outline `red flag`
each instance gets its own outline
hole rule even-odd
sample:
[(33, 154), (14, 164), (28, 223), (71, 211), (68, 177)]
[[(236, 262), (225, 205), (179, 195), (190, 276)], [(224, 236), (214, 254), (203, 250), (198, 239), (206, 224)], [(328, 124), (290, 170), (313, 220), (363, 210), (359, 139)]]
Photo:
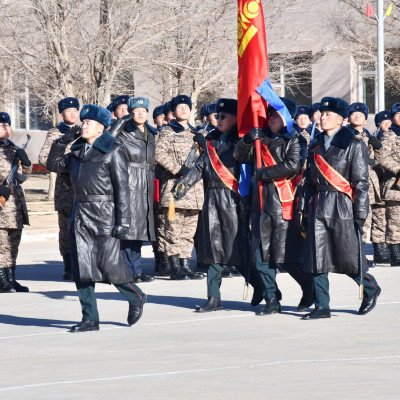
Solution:
[(238, 83), (238, 127), (240, 136), (247, 134), (251, 128), (264, 126), (266, 121), (266, 103), (255, 90), (267, 79), (268, 73), (268, 65), (265, 24), (261, 0), (238, 0), (238, 64), (239, 68)]
[(366, 16), (369, 18), (374, 16), (375, 15), (375, 11), (373, 7), (370, 3), (367, 3), (366, 10)]

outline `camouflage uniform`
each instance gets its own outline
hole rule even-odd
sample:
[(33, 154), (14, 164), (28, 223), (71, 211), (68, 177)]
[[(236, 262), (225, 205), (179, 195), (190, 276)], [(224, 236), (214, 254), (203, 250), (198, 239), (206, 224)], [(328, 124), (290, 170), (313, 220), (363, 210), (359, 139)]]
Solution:
[[(73, 194), (69, 173), (58, 173), (57, 176), (55, 188), (55, 197), (54, 199), (55, 209), (58, 213), (59, 237), (59, 248), (60, 252), (63, 257), (70, 253), (69, 226), (68, 219), (68, 215), (71, 209)], [(46, 168), (46, 164), (50, 149), (54, 141), (60, 138), (63, 134), (60, 130), (60, 128), (65, 127), (65, 124), (60, 124), (48, 132), (43, 146), (39, 155), (39, 163)], [(70, 152), (71, 143), (67, 148), (66, 154)]]
[(199, 212), (202, 208), (204, 200), (204, 192), (202, 182), (198, 182), (188, 193), (185, 197), (178, 201), (175, 201), (175, 210), (176, 218), (173, 222), (168, 220), (168, 209), (172, 195), (171, 191), (175, 181), (175, 177), (183, 165), (193, 145), (193, 133), (188, 129), (177, 132), (168, 125), (159, 133), (156, 145), (156, 162), (163, 170), (160, 175), (161, 181), (161, 191), (160, 208), (157, 226), (157, 233), (159, 245), (159, 251), (164, 251), (167, 256), (172, 256), (179, 255), (180, 258), (190, 258), (192, 253), (193, 245), (193, 240), (196, 230)]
[[(383, 205), (381, 197), (381, 193), (379, 179), (377, 174), (373, 168), (376, 167), (369, 164), (369, 211), (363, 230), (363, 237), (364, 243), (370, 239), (373, 220), (376, 220), (377, 215), (375, 212), (375, 218), (373, 209)], [(369, 150), (369, 156), (372, 161), (376, 160), (375, 152), (373, 148), (369, 144), (369, 136), (365, 129), (362, 133), (358, 133), (357, 136), (364, 141), (367, 146)]]
[(400, 176), (400, 137), (391, 131), (383, 133), (382, 144), (382, 149), (376, 152), (378, 161), (388, 174), (388, 179), (383, 184), (382, 196), (386, 206), (385, 208), (386, 224), (385, 241), (389, 244), (400, 244), (400, 190), (395, 188), (394, 184)]
[[(0, 212), (0, 268), (10, 268), (15, 267), (22, 233), (23, 225), (29, 225), (29, 221), (24, 193), (22, 186), (13, 186), (11, 195), (4, 208)], [(0, 184), (3, 184), (11, 169), (15, 154), (15, 145), (9, 140), (5, 142), (0, 141)], [(31, 167), (20, 167), (18, 172), (28, 175), (31, 173)]]

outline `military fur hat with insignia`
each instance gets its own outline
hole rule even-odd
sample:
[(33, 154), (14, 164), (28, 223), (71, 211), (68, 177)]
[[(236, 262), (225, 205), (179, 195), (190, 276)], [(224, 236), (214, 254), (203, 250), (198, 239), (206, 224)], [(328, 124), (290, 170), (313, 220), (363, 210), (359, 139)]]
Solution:
[(150, 108), (150, 103), (149, 99), (142, 97), (130, 97), (128, 101), (128, 110), (131, 111), (136, 108), (145, 108), (148, 112)]
[(77, 98), (73, 97), (67, 97), (59, 101), (58, 106), (59, 113), (61, 113), (65, 110), (69, 108), (76, 108), (78, 111), (80, 108), (79, 100)]
[(11, 119), (9, 114), (5, 112), (0, 112), (0, 123), (5, 123), (9, 125), (10, 127), (11, 125)]
[(108, 111), (113, 112), (114, 111), (113, 108), (113, 102), (112, 102), (108, 104), (106, 108)]
[(216, 112), (219, 113), (227, 113), (232, 115), (237, 116), (238, 101), (236, 99), (224, 98), (220, 98), (216, 103)]
[(215, 102), (210, 103), (204, 104), (201, 110), (201, 116), (204, 117), (209, 116), (209, 115), (217, 112), (217, 103)]
[(89, 120), (93, 120), (98, 122), (103, 125), (108, 129), (111, 124), (112, 115), (110, 111), (105, 108), (100, 107), (96, 105), (91, 104), (83, 105), (80, 115), (80, 121)]
[(191, 111), (192, 108), (192, 102), (190, 98), (188, 96), (184, 95), (178, 95), (171, 100), (171, 111), (173, 111), (174, 112), (179, 104), (187, 104), (189, 107)]
[(367, 104), (359, 102), (354, 102), (356, 103), (352, 103), (349, 108), (349, 117), (352, 113), (356, 112), (360, 112), (363, 113), (366, 119), (368, 119), (369, 109), (367, 105)]
[(295, 114), (295, 119), (299, 118), (297, 117), (304, 114), (308, 116), (310, 111), (311, 107), (306, 105), (301, 105), (297, 107), (296, 116)]
[(392, 119), (396, 113), (400, 112), (400, 103), (396, 103), (392, 105), (391, 109), (391, 113)]
[(318, 103), (313, 103), (311, 107), (310, 106), (309, 114), (308, 114), (311, 119), (312, 117), (313, 116), (315, 112), (320, 110), (320, 107), (321, 103), (317, 102)]
[(383, 121), (387, 120), (391, 120), (392, 118), (391, 112), (388, 110), (384, 110), (386, 111), (382, 111), (376, 114), (374, 119), (376, 127), (378, 128)]
[(122, 95), (115, 97), (112, 102), (112, 111), (115, 112), (117, 108), (121, 105), (126, 104), (128, 104), (129, 98), (129, 96), (125, 95)]
[(343, 117), (344, 118), (348, 118), (349, 112), (349, 104), (344, 100), (340, 98), (329, 97), (325, 97), (321, 100), (320, 111), (322, 112), (326, 111), (330, 111), (335, 113)]
[(165, 106), (163, 105), (162, 105), (155, 107), (155, 109), (153, 111), (153, 119), (155, 119), (159, 116), (161, 115), (165, 115)]

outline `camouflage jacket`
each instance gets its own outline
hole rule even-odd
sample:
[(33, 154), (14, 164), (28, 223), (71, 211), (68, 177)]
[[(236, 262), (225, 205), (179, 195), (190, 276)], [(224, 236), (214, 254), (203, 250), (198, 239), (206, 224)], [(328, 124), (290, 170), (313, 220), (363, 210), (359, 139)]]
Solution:
[[(174, 130), (171, 126), (167, 126), (160, 131), (156, 143), (155, 161), (161, 171), (157, 174), (161, 182), (161, 196), (160, 207), (168, 207), (170, 201), (172, 188), (176, 180), (176, 175), (183, 165), (193, 146), (193, 133), (188, 129), (178, 129)], [(195, 185), (191, 189), (181, 200), (175, 202), (175, 208), (182, 209), (201, 210), (204, 202), (204, 193), (202, 180)]]
[[(370, 205), (378, 204), (382, 204), (381, 190), (380, 185), (379, 179), (377, 174), (371, 165), (369, 167), (369, 197)], [(369, 135), (370, 135), (368, 131), (365, 130), (361, 133), (357, 133), (356, 137), (362, 140), (366, 145), (368, 147), (370, 160), (374, 160), (378, 161), (376, 158), (374, 149), (369, 144)]]
[[(58, 172), (55, 187), (55, 193), (54, 202), (56, 211), (68, 212), (70, 211), (73, 198), (73, 192), (69, 172), (64, 172), (59, 174)], [(39, 155), (39, 164), (45, 167), (47, 162), (48, 156), (52, 145), (54, 141), (58, 139), (64, 134), (61, 130), (67, 125), (61, 123), (56, 127), (52, 129), (48, 132), (44, 143)], [(71, 144), (67, 146), (66, 154), (70, 152)]]
[[(24, 192), (21, 186), (12, 186), (12, 193), (4, 208), (0, 212), (0, 229), (22, 229), (24, 225), (29, 225), (29, 221)], [(9, 140), (5, 142), (0, 141), (0, 184), (3, 184), (11, 169), (15, 154), (15, 145)], [(30, 167), (23, 167), (19, 166), (19, 172), (30, 176), (32, 168)]]
[(400, 176), (400, 137), (391, 131), (389, 131), (384, 133), (381, 141), (382, 143), (382, 148), (378, 151), (376, 153), (377, 158), (381, 166), (383, 167), (390, 177), (384, 184), (383, 191), (383, 199), (386, 201), (400, 201), (400, 190), (393, 185)]

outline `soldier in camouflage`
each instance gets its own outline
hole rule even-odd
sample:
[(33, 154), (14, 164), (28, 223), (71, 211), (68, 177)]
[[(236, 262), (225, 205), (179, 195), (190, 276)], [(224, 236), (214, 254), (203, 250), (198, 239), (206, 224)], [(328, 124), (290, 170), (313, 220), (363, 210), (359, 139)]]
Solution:
[(186, 96), (177, 96), (171, 100), (171, 108), (176, 119), (171, 121), (159, 133), (156, 144), (156, 162), (162, 170), (160, 175), (161, 181), (161, 187), (160, 212), (157, 229), (162, 248), (158, 250), (165, 253), (168, 258), (171, 275), (171, 280), (198, 279), (202, 276), (193, 272), (188, 264), (191, 257), (199, 213), (202, 208), (204, 200), (203, 182), (198, 182), (184, 198), (175, 202), (175, 220), (168, 217), (170, 203), (173, 199), (171, 191), (177, 179), (185, 175), (188, 169), (184, 164), (193, 146), (194, 129), (188, 124), (192, 106), (191, 100)]
[[(70, 211), (73, 198), (73, 192), (71, 184), (70, 177), (68, 172), (57, 173), (55, 189), (55, 195), (54, 199), (55, 209), (58, 213), (59, 235), (59, 249), (64, 262), (64, 269), (63, 280), (72, 280), (71, 268), (70, 241), (68, 215)], [(61, 116), (62, 120), (59, 124), (48, 132), (43, 146), (39, 155), (39, 163), (45, 167), (52, 144), (72, 129), (80, 129), (77, 125), (79, 118), (79, 100), (73, 97), (68, 97), (61, 100), (58, 104), (58, 109)], [(71, 143), (67, 148), (66, 154), (70, 152)]]
[(393, 124), (391, 128), (387, 132), (383, 132), (382, 139), (382, 149), (375, 153), (380, 164), (387, 174), (387, 179), (384, 181), (382, 194), (385, 202), (386, 225), (385, 240), (388, 245), (390, 254), (390, 261), (392, 266), (400, 266), (400, 129), (396, 133), (397, 127), (396, 122), (399, 121), (399, 128), (400, 126), (400, 103), (392, 105), (391, 113)]
[(23, 188), (18, 184), (14, 184), (11, 189), (3, 185), (11, 170), (13, 162), (17, 158), (20, 162), (19, 172), (28, 175), (31, 173), (31, 163), (25, 151), (17, 146), (9, 140), (11, 129), (11, 120), (9, 115), (4, 112), (0, 112), (0, 197), (7, 201), (4, 207), (0, 206), (0, 292), (6, 293), (13, 292), (29, 292), (28, 288), (19, 284), (15, 279), (16, 262), (23, 226), (29, 224), (27, 209)]

